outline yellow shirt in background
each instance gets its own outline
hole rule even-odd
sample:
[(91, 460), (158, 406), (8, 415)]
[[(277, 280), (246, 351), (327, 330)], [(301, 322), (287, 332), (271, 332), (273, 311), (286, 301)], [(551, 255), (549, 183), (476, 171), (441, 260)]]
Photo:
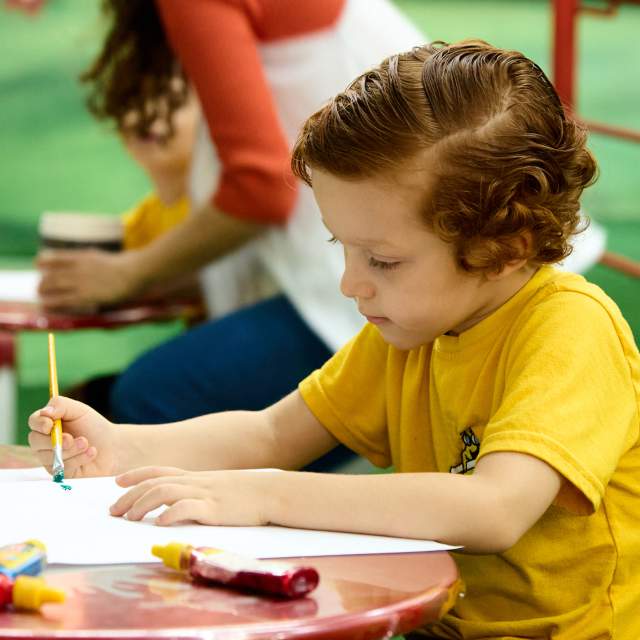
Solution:
[(164, 204), (156, 194), (150, 194), (131, 210), (124, 214), (124, 250), (136, 249), (148, 244), (182, 221), (187, 216), (189, 209), (189, 199), (185, 196), (170, 206)]
[(566, 480), (555, 502), (540, 519), (512, 548), (502, 554), (454, 554), (466, 586), (466, 595), (440, 623), (429, 629), (430, 637), (476, 639), (532, 638), (637, 640), (640, 636), (640, 461), (639, 431), (640, 357), (632, 335), (618, 308), (601, 290), (580, 277), (543, 266), (521, 290), (494, 313), (459, 336), (440, 336), (434, 343), (403, 352), (385, 343), (377, 329), (370, 324), (326, 364), (300, 384), (300, 391), (309, 408), (336, 438), (380, 467), (393, 465), (398, 472), (433, 471), (471, 473), (478, 458), (495, 451), (513, 451), (533, 455), (555, 468)]

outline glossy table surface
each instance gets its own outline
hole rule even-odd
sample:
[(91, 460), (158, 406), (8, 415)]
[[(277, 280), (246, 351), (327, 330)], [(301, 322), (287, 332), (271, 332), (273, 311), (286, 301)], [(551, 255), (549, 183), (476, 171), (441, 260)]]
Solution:
[(188, 320), (199, 317), (202, 313), (202, 306), (196, 301), (182, 301), (150, 304), (136, 303), (111, 309), (103, 309), (98, 312), (83, 314), (45, 311), (37, 303), (0, 301), (0, 328), (6, 331), (27, 330), (65, 330), (95, 328), (115, 328), (145, 322), (160, 321), (182, 317)]
[[(287, 559), (292, 562), (310, 564), (320, 572), (320, 586), (307, 597), (296, 600), (283, 600), (216, 587), (195, 585), (182, 576), (157, 564), (123, 565), (103, 567), (50, 567), (46, 573), (46, 581), (67, 591), (67, 601), (61, 605), (45, 605), (40, 614), (0, 612), (0, 638), (200, 638), (209, 640), (325, 639), (378, 639), (409, 631), (439, 618), (453, 603), (459, 591), (458, 572), (452, 558), (445, 552), (426, 553), (319, 557)], [(0, 446), (0, 468), (32, 467), (33, 459), (29, 451), (22, 447)]]

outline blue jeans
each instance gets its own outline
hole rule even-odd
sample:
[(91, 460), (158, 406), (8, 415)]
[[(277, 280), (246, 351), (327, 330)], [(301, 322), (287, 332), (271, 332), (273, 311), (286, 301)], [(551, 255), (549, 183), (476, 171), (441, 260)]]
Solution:
[[(278, 296), (199, 326), (146, 353), (131, 365), (116, 381), (111, 394), (111, 414), (116, 422), (154, 424), (177, 421), (208, 413), (232, 410), (260, 410), (276, 402), (295, 389), (300, 381), (330, 358), (332, 353), (309, 328), (284, 296)], [(338, 447), (308, 469), (330, 470), (354, 455), (343, 447)]]

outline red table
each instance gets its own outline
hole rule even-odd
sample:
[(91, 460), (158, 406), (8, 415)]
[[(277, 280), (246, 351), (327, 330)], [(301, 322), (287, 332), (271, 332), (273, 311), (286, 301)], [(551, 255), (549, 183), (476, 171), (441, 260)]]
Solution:
[(190, 323), (203, 317), (203, 307), (199, 301), (180, 301), (165, 303), (143, 303), (131, 304), (90, 314), (77, 314), (53, 312), (45, 312), (37, 303), (23, 302), (0, 301), (0, 442), (13, 442), (15, 437), (13, 426), (16, 420), (15, 375), (15, 339), (18, 331), (36, 330), (49, 331), (66, 331), (82, 329), (113, 329), (141, 323), (153, 323), (181, 319)]
[[(156, 638), (221, 640), (325, 639), (350, 640), (376, 640), (407, 632), (438, 618), (451, 607), (461, 588), (455, 563), (447, 552), (427, 553), (297, 558), (292, 561), (311, 563), (320, 571), (320, 586), (306, 598), (288, 601), (218, 588), (195, 586), (178, 574), (157, 564), (123, 565), (113, 567), (52, 567), (46, 572), (48, 582), (67, 591), (68, 599), (64, 605), (46, 605), (40, 614), (0, 613), (0, 639), (48, 638), (63, 639), (121, 639)], [(0, 446), (0, 468), (32, 466), (34, 460), (27, 448)]]
[(78, 314), (44, 311), (37, 303), (0, 301), (0, 330), (7, 332), (22, 330), (39, 330), (58, 331), (93, 328), (116, 328), (138, 323), (170, 320), (180, 317), (190, 321), (202, 316), (202, 308), (199, 302), (185, 301), (167, 303), (141, 304), (130, 304), (89, 314)]

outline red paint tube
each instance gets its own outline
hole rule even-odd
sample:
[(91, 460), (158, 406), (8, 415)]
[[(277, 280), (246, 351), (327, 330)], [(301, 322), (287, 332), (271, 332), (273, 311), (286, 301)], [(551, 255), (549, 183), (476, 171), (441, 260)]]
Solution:
[(42, 578), (25, 575), (20, 575), (14, 581), (4, 574), (0, 574), (0, 609), (6, 607), (11, 606), (15, 609), (20, 610), (36, 610), (40, 608), (42, 604), (49, 602), (63, 602), (65, 598), (64, 592), (59, 589), (48, 586)]
[(207, 547), (194, 548), (193, 546), (179, 543), (171, 543), (165, 546), (153, 545), (152, 554), (161, 559), (166, 566), (189, 573), (195, 579), (252, 591), (289, 598), (298, 598), (306, 595), (315, 589), (319, 581), (319, 576), (316, 569), (306, 566), (298, 566), (282, 561), (259, 560)]

